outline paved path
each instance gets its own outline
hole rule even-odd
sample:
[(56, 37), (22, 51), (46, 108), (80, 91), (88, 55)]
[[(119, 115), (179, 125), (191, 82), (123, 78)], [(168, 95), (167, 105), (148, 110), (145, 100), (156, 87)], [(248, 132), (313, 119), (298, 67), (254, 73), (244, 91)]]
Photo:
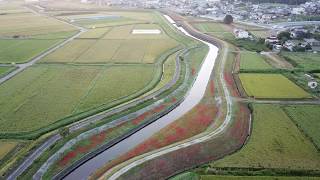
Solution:
[[(115, 168), (110, 169), (105, 175), (106, 175), (110, 174), (111, 176), (107, 179), (113, 180), (119, 178), (120, 176), (128, 171), (133, 168), (145, 162), (165, 154), (184, 148), (203, 142), (214, 137), (218, 135), (224, 131), (231, 121), (232, 117), (232, 105), (233, 105), (231, 96), (224, 79), (224, 73), (222, 73), (227, 59), (228, 49), (228, 47), (225, 47), (219, 68), (220, 70), (220, 76), (218, 77), (223, 89), (223, 97), (225, 98), (227, 106), (227, 111), (225, 119), (221, 126), (215, 130), (199, 138), (195, 139), (189, 141), (172, 147), (166, 148), (150, 155), (148, 155), (125, 166), (121, 168), (113, 174), (112, 173), (113, 169)], [(187, 33), (185, 33), (185, 34), (198, 40), (201, 41), (209, 46), (209, 54), (215, 46), (214, 45), (207, 42), (199, 39)], [(165, 16), (168, 20), (170, 22), (174, 25), (174, 22), (170, 17), (165, 15)], [(105, 178), (106, 176), (102, 177)]]
[(237, 98), (233, 97), (234, 100), (236, 101), (248, 103), (268, 104), (274, 104), (291, 105), (318, 105), (320, 104), (320, 100), (316, 99), (317, 100), (312, 99), (308, 100), (298, 100), (300, 99), (294, 100), (262, 100), (250, 98)]
[(55, 135), (50, 138), (43, 144), (27, 157), (17, 169), (11, 174), (7, 177), (7, 180), (13, 180), (17, 179), (17, 177), (21, 175), (27, 168), (31, 166), (35, 159), (36, 159), (45, 151), (58, 140), (62, 138), (61, 137), (60, 135)]

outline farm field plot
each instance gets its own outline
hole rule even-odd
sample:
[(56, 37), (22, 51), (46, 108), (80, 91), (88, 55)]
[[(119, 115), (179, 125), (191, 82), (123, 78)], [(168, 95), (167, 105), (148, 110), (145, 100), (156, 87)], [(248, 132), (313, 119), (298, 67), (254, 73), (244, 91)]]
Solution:
[(282, 75), (280, 74), (269, 74), (247, 73), (241, 73), (239, 76), (243, 86), (248, 96), (252, 96), (256, 98), (288, 98), (292, 99), (297, 98), (311, 98), (311, 96), (301, 88)]
[[(93, 40), (95, 39), (78, 39), (73, 41), (69, 43), (64, 47), (58, 50), (44, 58), (41, 62), (67, 62), (90, 63), (104, 63), (108, 62), (117, 63), (154, 63), (161, 54), (165, 52), (178, 46), (178, 43), (174, 40), (170, 38), (165, 35), (138, 35), (140, 38), (135, 39), (133, 38), (128, 38), (131, 34), (132, 26), (123, 26), (120, 28), (113, 28), (106, 34), (104, 38)], [(165, 36), (163, 39), (152, 39), (152, 36)], [(143, 40), (143, 36), (147, 37)]]
[[(9, 14), (0, 16), (0, 36), (13, 36), (17, 35), (22, 36), (26, 36), (42, 34), (46, 34), (56, 32), (69, 31), (73, 31), (77, 30), (75, 28), (71, 26), (61, 22), (53, 18), (49, 17), (41, 16), (31, 13), (24, 13), (22, 14)], [(29, 23), (24, 23), (27, 22)]]
[(24, 40), (2, 40), (4, 39), (0, 40), (0, 63), (13, 63), (11, 62), (20, 63), (26, 62), (28, 61), (37, 55), (53, 46), (54, 45), (60, 42), (62, 40), (57, 39), (51, 40), (30, 40), (32, 39)]
[(317, 180), (320, 178), (316, 177), (312, 177), (294, 176), (235, 176), (213, 175), (202, 175), (201, 178), (201, 180), (237, 180), (248, 180), (246, 179), (252, 180), (250, 179), (255, 180), (259, 179), (262, 180), (303, 180), (307, 179), (312, 180)]
[(18, 145), (18, 143), (13, 141), (0, 141), (0, 161), (12, 150)]
[(97, 40), (83, 40), (77, 39), (79, 40), (75, 40), (69, 43), (62, 48), (61, 48), (50, 54), (41, 60), (41, 62), (73, 62), (92, 46), (96, 41)]
[(297, 68), (301, 68), (307, 70), (318, 70), (320, 66), (320, 54), (316, 53), (316, 54), (309, 52), (284, 52), (284, 51), (279, 54), (285, 58)]
[(6, 74), (15, 69), (14, 67), (1, 67), (0, 65), (0, 77)]
[(279, 106), (275, 105), (265, 105), (259, 104), (253, 106), (254, 112), (254, 116), (252, 134), (247, 144), (238, 152), (212, 163), (212, 167), (228, 167), (251, 168), (278, 168), (302, 170), (320, 170), (320, 157), (318, 151), (296, 126)]
[(319, 131), (320, 127), (320, 123), (319, 119), (320, 115), (320, 108), (319, 106), (307, 105), (300, 105), (295, 106), (284, 106), (283, 108), (288, 115), (307, 136), (310, 137), (317, 147), (319, 150), (320, 148), (320, 133)]
[(214, 23), (208, 22), (210, 23), (195, 23), (195, 27), (200, 30), (200, 31), (205, 33), (216, 32), (225, 32), (229, 31), (228, 27), (225, 25), (221, 23)]
[(39, 39), (44, 40), (61, 39), (66, 39), (72, 36), (73, 35), (74, 35), (79, 31), (63, 31), (61, 32), (56, 32), (52, 33), (44, 34), (29, 36), (27, 37), (30, 39)]
[(85, 111), (96, 107), (128, 96), (144, 89), (154, 77), (154, 67), (150, 65), (132, 66), (88, 66), (54, 65), (36, 65), (28, 69), (0, 86), (0, 104), (1, 108), (0, 117), (0, 130), (2, 133), (11, 132), (26, 132), (39, 129), (77, 112)]
[(240, 57), (241, 55), (240, 64), (240, 70), (256, 70), (254, 69), (262, 70), (273, 69), (272, 66), (267, 63), (266, 62), (264, 58), (259, 54), (254, 52), (244, 51), (246, 52), (241, 52)]
[(82, 34), (77, 38), (81, 38), (79, 39), (83, 38), (86, 39), (86, 38), (90, 39), (93, 38), (98, 39), (100, 38), (107, 33), (110, 29), (111, 28), (96, 28), (94, 29), (90, 29), (89, 31)]

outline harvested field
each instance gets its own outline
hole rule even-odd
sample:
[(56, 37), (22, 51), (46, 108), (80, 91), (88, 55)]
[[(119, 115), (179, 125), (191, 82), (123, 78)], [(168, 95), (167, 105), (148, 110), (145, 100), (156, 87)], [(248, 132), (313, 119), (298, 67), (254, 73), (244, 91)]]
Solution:
[(237, 180), (258, 180), (256, 179), (263, 180), (303, 180), (307, 179), (311, 180), (315, 180), (319, 179), (318, 177), (314, 177), (298, 176), (234, 176), (228, 175), (230, 176), (218, 175), (202, 175), (201, 178), (201, 180)]
[(243, 86), (248, 96), (251, 96), (257, 98), (287, 98), (291, 99), (298, 98), (311, 98), (311, 96), (301, 88), (282, 75), (278, 74), (269, 74), (245, 73), (241, 73), (239, 76)]
[(253, 168), (277, 168), (309, 170), (320, 170), (320, 157), (316, 149), (313, 145), (299, 130), (286, 114), (286, 113), (282, 111), (280, 107), (276, 105), (254, 105), (254, 110), (253, 131), (248, 143), (238, 152), (216, 162), (212, 163), (212, 166), (217, 167), (230, 167)]
[(60, 42), (61, 40), (31, 40), (32, 39), (26, 40), (17, 40), (11, 39), (9, 40), (0, 40), (0, 63), (13, 63), (11, 62), (19, 63), (23, 63), (28, 61), (42, 52), (48, 49), (54, 45)]
[(0, 103), (1, 107), (0, 118), (0, 130), (2, 133), (11, 132), (26, 132), (38, 129), (80, 111), (84, 111), (126, 97), (139, 91), (145, 88), (154, 77), (154, 70), (153, 66), (76, 66), (51, 65), (38, 65), (28, 69), (0, 86)]
[(264, 70), (273, 69), (273, 67), (269, 65), (261, 55), (255, 52), (244, 51), (246, 52), (241, 52), (240, 57), (240, 70)]

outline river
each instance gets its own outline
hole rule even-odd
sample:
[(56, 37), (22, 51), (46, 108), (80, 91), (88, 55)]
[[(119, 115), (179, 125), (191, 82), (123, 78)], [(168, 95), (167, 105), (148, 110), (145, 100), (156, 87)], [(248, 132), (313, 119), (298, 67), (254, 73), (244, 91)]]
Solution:
[(210, 79), (218, 53), (218, 48), (215, 46), (194, 37), (188, 33), (181, 27), (177, 26), (173, 19), (166, 15), (163, 16), (174, 26), (186, 35), (204, 43), (209, 46), (209, 51), (200, 69), (197, 77), (193, 85), (186, 96), (183, 102), (176, 108), (166, 115), (160, 118), (156, 121), (142, 129), (126, 139), (120, 142), (114, 146), (106, 150), (102, 153), (91, 159), (85, 163), (80, 166), (71, 173), (64, 178), (66, 180), (72, 180), (76, 179), (78, 180), (87, 179), (89, 175), (93, 173), (98, 169), (102, 167), (109, 161), (114, 159), (127, 152), (150, 137), (164, 127), (181, 117), (190, 110), (198, 104), (204, 95), (205, 91)]

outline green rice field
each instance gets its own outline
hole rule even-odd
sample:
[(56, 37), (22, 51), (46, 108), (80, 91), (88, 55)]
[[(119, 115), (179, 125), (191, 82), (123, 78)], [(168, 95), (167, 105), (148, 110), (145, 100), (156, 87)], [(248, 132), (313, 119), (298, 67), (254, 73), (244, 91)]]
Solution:
[(15, 69), (14, 67), (1, 67), (0, 65), (0, 77), (6, 74)]
[(273, 69), (273, 67), (266, 62), (264, 58), (259, 54), (254, 52), (244, 51), (246, 52), (241, 52), (240, 57), (240, 70), (264, 70)]
[(201, 180), (237, 180), (258, 180), (256, 179), (263, 180), (303, 180), (307, 179), (312, 180), (317, 180), (320, 178), (316, 177), (296, 176), (236, 176), (212, 175), (202, 175), (201, 178)]
[(208, 33), (211, 32), (224, 32), (228, 31), (228, 27), (225, 27), (227, 26), (221, 23), (217, 23), (209, 22), (207, 23), (196, 23), (194, 24), (196, 28), (202, 32)]
[(306, 135), (306, 136), (310, 137), (319, 150), (320, 148), (320, 130), (319, 132), (320, 127), (320, 123), (319, 119), (320, 115), (320, 108), (319, 106), (311, 105), (297, 105), (295, 106), (284, 106), (283, 108), (288, 115), (297, 125)]
[(18, 145), (18, 143), (14, 141), (0, 141), (0, 161), (11, 151)]
[(42, 52), (48, 49), (54, 45), (60, 42), (62, 40), (32, 40), (28, 39), (30, 40), (0, 40), (0, 63), (23, 63), (28, 61)]
[(28, 69), (0, 86), (0, 104), (1, 108), (0, 117), (0, 132), (25, 132), (35, 130), (57, 121), (67, 116), (93, 108), (128, 96), (144, 89), (150, 82), (153, 78), (154, 71), (154, 67), (145, 65), (137, 66), (74, 66), (52, 65), (38, 65)]
[(250, 168), (278, 168), (302, 170), (320, 170), (320, 157), (318, 151), (314, 146), (303, 134), (280, 107), (276, 105), (266, 105), (258, 104), (253, 106), (254, 111), (253, 118), (252, 134), (247, 144), (239, 151), (213, 163), (212, 166), (217, 167), (227, 167)]
[(301, 68), (307, 70), (319, 70), (320, 64), (320, 55), (319, 53), (305, 52), (287, 52), (283, 51), (280, 55), (284, 57), (286, 59), (297, 68)]
[(270, 74), (248, 73), (241, 73), (239, 76), (243, 86), (248, 96), (251, 96), (257, 98), (281, 98), (279, 99), (287, 98), (291, 99), (300, 98), (311, 98), (311, 96), (301, 88), (282, 75), (280, 74)]

